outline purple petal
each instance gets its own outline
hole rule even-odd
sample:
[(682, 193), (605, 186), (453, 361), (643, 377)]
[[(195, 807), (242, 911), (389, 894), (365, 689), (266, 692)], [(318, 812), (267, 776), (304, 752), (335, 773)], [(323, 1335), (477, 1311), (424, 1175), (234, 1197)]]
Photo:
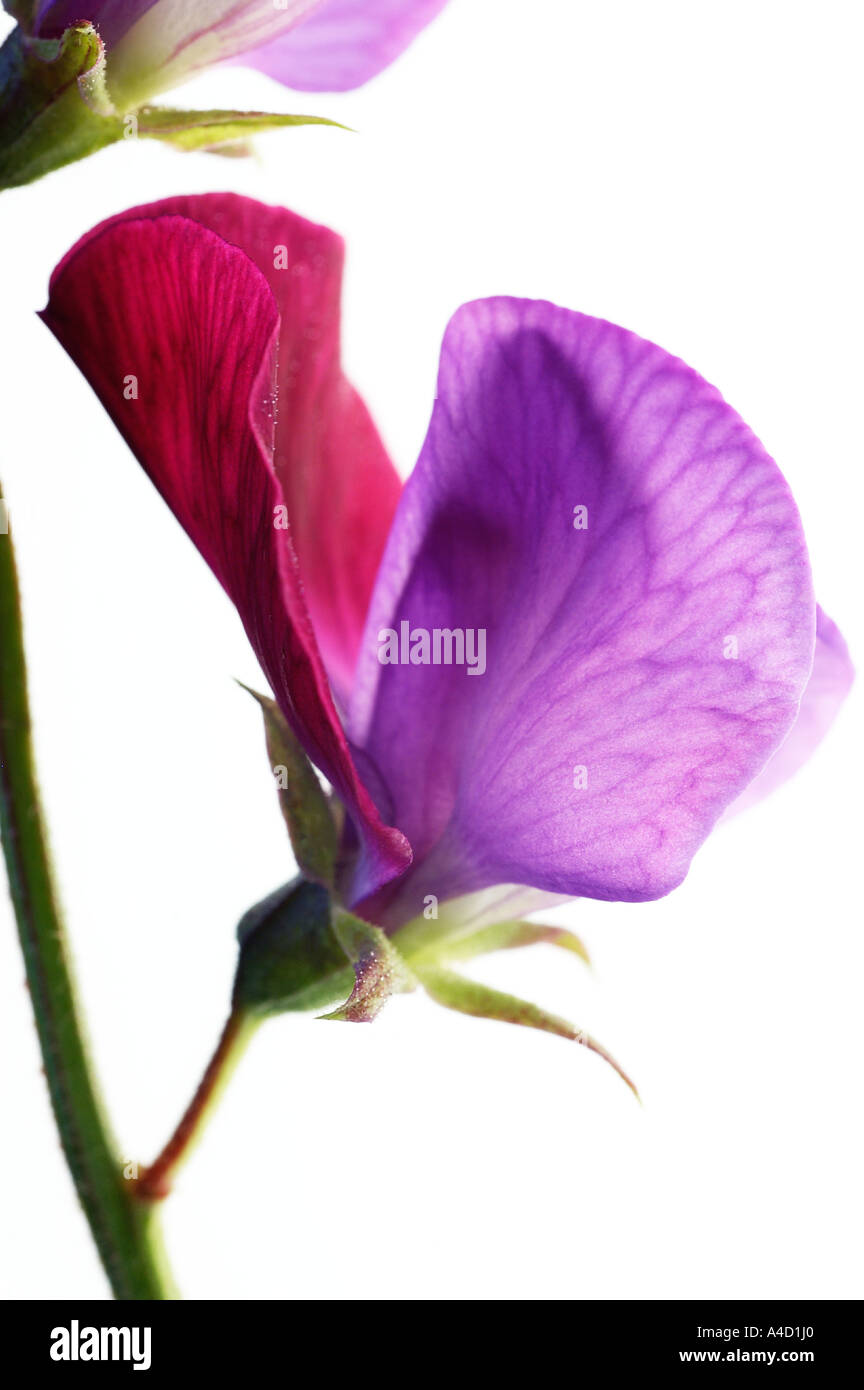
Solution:
[[(794, 720), (813, 654), (815, 607), (800, 520), (785, 480), (757, 440), (717, 391), (677, 358), (616, 326), (540, 302), (497, 299), (466, 305), (453, 319), (445, 335), (435, 408), (417, 469), (403, 493), (373, 596), (348, 727), (363, 775), (388, 823), (398, 824), (415, 849), (413, 869), (369, 908), (392, 927), (422, 911), (426, 894), (443, 899), (498, 883), (518, 883), (555, 893), (632, 901), (654, 899), (676, 887), (720, 813), (758, 773)], [(486, 673), (470, 675), (466, 665), (381, 664), (379, 635), (404, 621), (413, 629), (486, 630)]]
[(812, 672), (802, 697), (798, 715), (788, 735), (755, 779), (726, 811), (727, 818), (754, 805), (795, 774), (809, 758), (829, 730), (854, 680), (854, 670), (844, 638), (837, 627), (821, 608), (817, 607), (816, 638)]
[(279, 7), (270, 0), (98, 0), (88, 5), (66, 0), (53, 0), (38, 7), (33, 30), (41, 35), (61, 33), (67, 25), (86, 18), (96, 26), (108, 49), (110, 89), (122, 106), (131, 106), (162, 90), (175, 85), (201, 69), (270, 42), (295, 26), (321, 0), (287, 0)]
[(286, 85), (299, 90), (340, 92), (359, 87), (392, 63), (443, 7), (447, 0), (324, 0), (284, 36), (243, 57), (242, 61), (256, 67)]
[(109, 50), (111, 90), (123, 104), (131, 104), (178, 83), (196, 71), (217, 62), (242, 55), (243, 62), (298, 90), (335, 92), (353, 89), (368, 81), (395, 60), (445, 5), (446, 0), (288, 0), (279, 8), (269, 0), (96, 0), (82, 7), (78, 0), (42, 0), (34, 14), (33, 33), (53, 37), (84, 17), (95, 25)]
[(40, 36), (58, 36), (71, 25), (85, 20), (95, 25), (105, 45), (113, 45), (140, 18), (160, 0), (84, 0), (83, 4), (78, 0), (40, 0), (36, 7), (32, 24), (33, 33)]

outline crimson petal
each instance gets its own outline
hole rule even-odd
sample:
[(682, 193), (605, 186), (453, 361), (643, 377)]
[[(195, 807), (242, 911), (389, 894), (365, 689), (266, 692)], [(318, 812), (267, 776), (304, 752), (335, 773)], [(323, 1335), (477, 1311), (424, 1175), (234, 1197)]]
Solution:
[(114, 220), (85, 236), (55, 270), (43, 318), (92, 385), (140, 462), (233, 600), (283, 713), (306, 749), (337, 790), (352, 815), (362, 846), (358, 873), (372, 889), (403, 870), (411, 851), (401, 833), (384, 825), (357, 774), (334, 706), (302, 591), (299, 569), (289, 532), (273, 525), (283, 497), (273, 464), (276, 347), (280, 330), (278, 308), (265, 279), (245, 253), (186, 217), (152, 215)]
[(278, 391), (274, 465), (286, 504), (306, 598), (322, 657), (339, 700), (347, 704), (371, 593), (402, 485), (362, 400), (342, 373), (340, 362), (340, 303), (344, 245), (338, 234), (285, 210), (232, 194), (180, 196), (126, 213), (123, 217), (177, 214), (194, 219), (246, 253), (265, 277), (279, 308)]

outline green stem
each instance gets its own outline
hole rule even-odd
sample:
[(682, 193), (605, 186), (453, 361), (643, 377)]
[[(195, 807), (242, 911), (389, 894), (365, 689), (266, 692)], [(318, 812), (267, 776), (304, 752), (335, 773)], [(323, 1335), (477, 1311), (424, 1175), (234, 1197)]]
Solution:
[(135, 1186), (135, 1196), (148, 1202), (160, 1201), (169, 1194), (177, 1171), (201, 1136), (204, 1127), (216, 1106), (232, 1074), (260, 1022), (260, 1018), (238, 1010), (233, 1010), (226, 1023), (215, 1050), (196, 1091), (175, 1130), (156, 1160), (144, 1170)]
[(74, 986), (71, 961), (52, 873), (36, 777), (31, 732), (18, 584), (11, 534), (0, 534), (0, 829), (49, 1092), (67, 1163), (115, 1297), (124, 1300), (160, 1300), (176, 1298), (167, 1273), (153, 1210), (133, 1199), (135, 1183), (124, 1180), (121, 1163), (100, 1101), (86, 1045)]

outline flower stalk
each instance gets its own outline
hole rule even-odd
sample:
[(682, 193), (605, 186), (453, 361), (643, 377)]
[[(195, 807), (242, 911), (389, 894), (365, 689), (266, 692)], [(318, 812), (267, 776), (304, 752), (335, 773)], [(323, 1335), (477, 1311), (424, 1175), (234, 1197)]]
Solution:
[(11, 534), (0, 534), (0, 826), (4, 851), (49, 1093), (67, 1164), (116, 1299), (124, 1300), (164, 1300), (176, 1297), (168, 1274), (154, 1213), (133, 1200), (133, 1184), (124, 1180), (120, 1158), (100, 1098), (87, 1047), (68, 946), (52, 870), (35, 769), (18, 582)]
[(149, 1203), (164, 1199), (171, 1191), (177, 1171), (199, 1139), (208, 1120), (213, 1112), (259, 1024), (261, 1019), (241, 1010), (234, 1009), (229, 1016), (212, 1057), (193, 1097), (172, 1135), (154, 1162), (143, 1171), (134, 1187), (135, 1197)]

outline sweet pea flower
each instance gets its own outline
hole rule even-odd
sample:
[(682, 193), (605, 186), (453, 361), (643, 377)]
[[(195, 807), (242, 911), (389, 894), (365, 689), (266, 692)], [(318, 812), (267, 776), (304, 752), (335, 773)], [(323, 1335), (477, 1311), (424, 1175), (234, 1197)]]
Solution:
[(520, 920), (540, 905), (578, 897), (637, 903), (662, 897), (683, 881), (694, 854), (722, 814), (765, 793), (794, 772), (821, 739), (849, 688), (853, 673), (842, 636), (815, 603), (801, 522), (785, 479), (757, 439), (719, 393), (681, 360), (621, 327), (545, 302), (493, 297), (460, 307), (446, 329), (431, 423), (415, 470), (403, 489), (366, 408), (339, 366), (339, 305), (343, 246), (336, 235), (284, 210), (222, 194), (171, 199), (115, 216), (84, 237), (54, 271), (44, 320), (89, 380), (128, 444), (235, 604), (284, 720), (346, 811), (332, 890), (337, 905), (399, 947), (433, 997), (456, 1008), (556, 1030), (541, 1011), (464, 981), (440, 964), (493, 947), (550, 939), (578, 951), (574, 937)]
[[(226, 111), (190, 112), (149, 107), (151, 99), (215, 64), (232, 60), (258, 69), (293, 89), (342, 93), (366, 83), (394, 61), (445, 5), (446, 0), (88, 0), (3, 0), (20, 24), (7, 41), (0, 67), (0, 187), (24, 182), (130, 134), (166, 140), (185, 148), (212, 148), (279, 124), (322, 123), (320, 118)], [(136, 112), (134, 125), (122, 117)]]
[(112, 58), (111, 88), (118, 103), (137, 104), (181, 82), (214, 63), (238, 57), (290, 87), (307, 91), (341, 92), (363, 85), (396, 59), (418, 33), (444, 5), (445, 0), (105, 0), (36, 0), (32, 15), (32, 33), (39, 38), (59, 38), (66, 29), (85, 18), (91, 22)]

